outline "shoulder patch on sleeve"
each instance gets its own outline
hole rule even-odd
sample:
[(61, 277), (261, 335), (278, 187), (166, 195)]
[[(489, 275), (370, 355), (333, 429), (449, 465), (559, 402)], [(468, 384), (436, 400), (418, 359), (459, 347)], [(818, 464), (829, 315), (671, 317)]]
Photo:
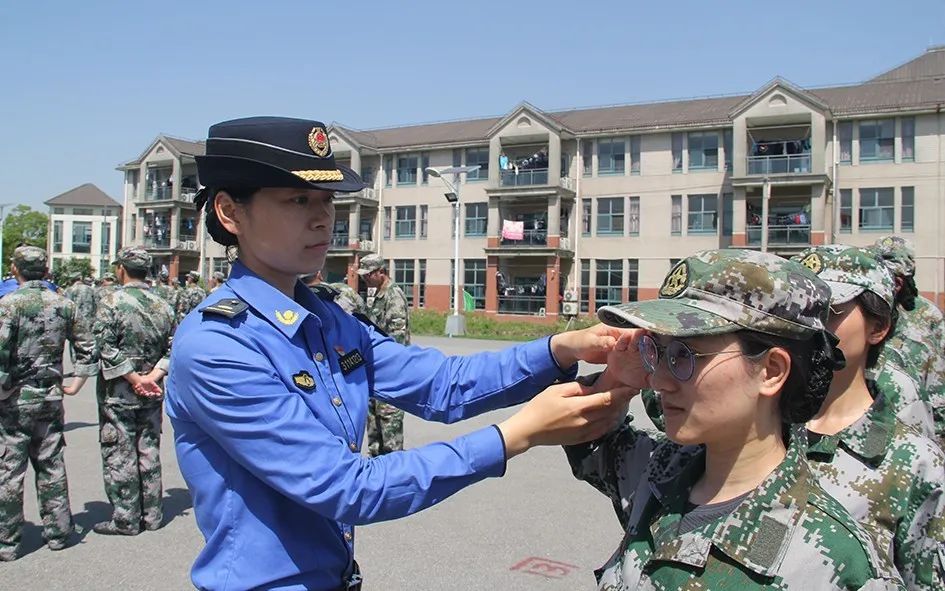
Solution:
[(229, 318), (233, 318), (248, 309), (248, 304), (235, 298), (221, 300), (212, 305), (199, 309), (204, 314), (210, 314), (221, 315)]
[(326, 284), (324, 283), (309, 287), (315, 295), (321, 299), (329, 301), (333, 301), (341, 294), (336, 289)]
[(364, 324), (372, 327), (380, 334), (385, 337), (389, 337), (388, 333), (375, 323), (369, 318), (363, 314), (359, 312), (352, 312), (351, 315), (358, 320)]

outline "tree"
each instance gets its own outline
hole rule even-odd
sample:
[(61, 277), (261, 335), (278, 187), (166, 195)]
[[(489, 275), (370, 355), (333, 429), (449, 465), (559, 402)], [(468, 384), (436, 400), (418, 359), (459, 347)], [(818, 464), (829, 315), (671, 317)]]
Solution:
[(48, 216), (41, 212), (32, 210), (29, 206), (21, 204), (13, 208), (4, 218), (2, 241), (2, 251), (3, 255), (2, 268), (7, 269), (11, 260), (13, 252), (18, 244), (24, 243), (46, 249), (47, 243)]
[(63, 288), (70, 286), (73, 281), (65, 279), (68, 276), (80, 276), (82, 277), (93, 276), (93, 268), (89, 258), (79, 257), (73, 257), (64, 261), (53, 273), (54, 282), (59, 286)]

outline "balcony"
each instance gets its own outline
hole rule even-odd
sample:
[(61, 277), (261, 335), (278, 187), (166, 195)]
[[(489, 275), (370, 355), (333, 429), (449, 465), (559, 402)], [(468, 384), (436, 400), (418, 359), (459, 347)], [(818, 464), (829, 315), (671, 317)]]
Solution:
[(143, 243), (146, 248), (166, 249), (170, 249), (170, 239), (169, 234), (165, 234), (163, 238), (159, 238), (151, 236), (144, 237)]
[(758, 156), (751, 156), (747, 158), (747, 175), (754, 175), (810, 174), (811, 170), (811, 153), (803, 153), (805, 154)]
[(515, 294), (511, 295), (498, 295), (498, 313), (500, 314), (537, 316), (544, 315), (546, 299), (544, 295), (524, 295)]
[(504, 187), (514, 187), (525, 186), (548, 185), (548, 168), (534, 168), (536, 169), (501, 170), (500, 185)]
[(178, 195), (175, 195), (173, 187), (169, 186), (163, 186), (159, 187), (149, 187), (145, 189), (144, 198), (144, 202), (165, 202), (176, 201), (193, 204), (198, 189), (186, 187), (181, 188)]
[(502, 246), (521, 247), (526, 247), (530, 246), (543, 247), (547, 246), (547, 230), (525, 230), (521, 239), (517, 239), (502, 237), (500, 243)]
[[(810, 246), (810, 240), (811, 226), (808, 224), (786, 225), (775, 225), (773, 224), (768, 226), (768, 244), (776, 246)], [(747, 246), (761, 246), (762, 240), (762, 225), (746, 225)]]
[(330, 248), (335, 249), (341, 248), (342, 249), (347, 249), (349, 246), (349, 234), (346, 232), (334, 232), (331, 237)]

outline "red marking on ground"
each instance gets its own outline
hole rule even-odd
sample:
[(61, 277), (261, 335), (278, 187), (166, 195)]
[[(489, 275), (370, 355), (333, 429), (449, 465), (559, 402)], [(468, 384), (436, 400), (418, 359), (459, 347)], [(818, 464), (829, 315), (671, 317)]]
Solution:
[(561, 579), (569, 575), (580, 567), (577, 566), (553, 560), (539, 557), (528, 557), (510, 568), (510, 570), (523, 572), (529, 574), (541, 576), (551, 579)]

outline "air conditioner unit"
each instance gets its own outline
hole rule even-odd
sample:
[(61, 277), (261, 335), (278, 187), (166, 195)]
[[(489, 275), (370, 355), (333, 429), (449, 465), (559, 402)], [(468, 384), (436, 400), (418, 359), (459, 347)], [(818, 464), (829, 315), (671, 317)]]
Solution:
[(193, 240), (189, 241), (186, 241), (185, 246), (188, 250), (197, 250), (197, 242)]
[(562, 303), (562, 314), (566, 316), (577, 316), (579, 311), (579, 303), (572, 301), (566, 301)]
[(569, 237), (560, 237), (559, 249), (564, 250), (571, 250), (571, 242)]

